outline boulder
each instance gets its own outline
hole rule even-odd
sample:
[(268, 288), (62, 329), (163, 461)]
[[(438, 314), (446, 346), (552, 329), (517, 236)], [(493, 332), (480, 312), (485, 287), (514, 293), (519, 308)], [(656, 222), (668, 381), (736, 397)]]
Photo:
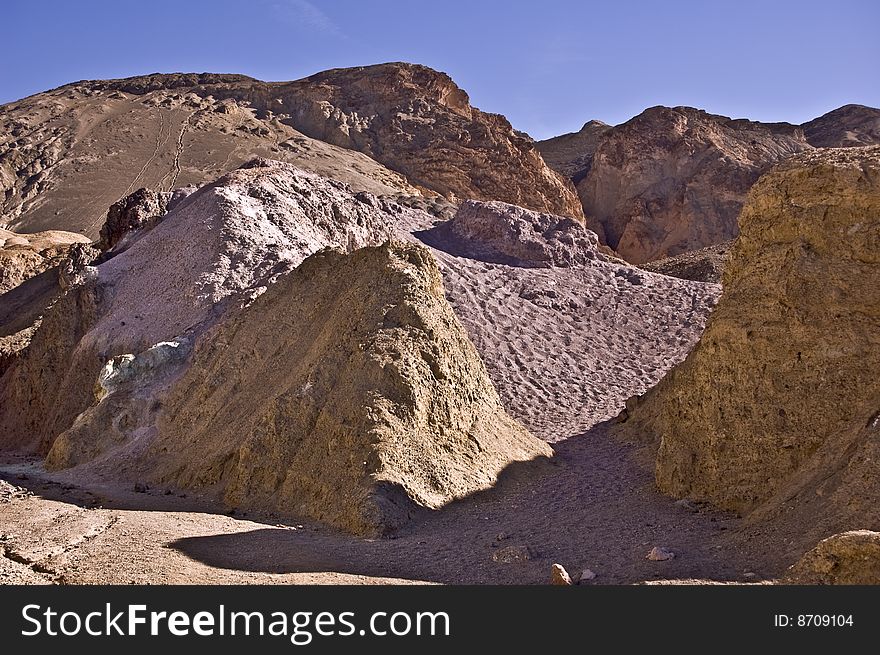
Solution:
[(880, 533), (868, 530), (855, 530), (834, 535), (823, 540), (807, 553), (787, 571), (781, 581), (787, 584), (826, 585), (873, 585), (880, 584)]

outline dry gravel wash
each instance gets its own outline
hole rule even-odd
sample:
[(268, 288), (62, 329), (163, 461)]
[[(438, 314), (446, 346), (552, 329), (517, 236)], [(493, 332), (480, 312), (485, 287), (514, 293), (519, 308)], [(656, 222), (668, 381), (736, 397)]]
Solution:
[[(0, 503), (3, 529), (0, 579), (3, 583), (132, 584), (389, 584), (413, 582), (475, 584), (540, 584), (548, 582), (551, 564), (559, 561), (573, 572), (587, 567), (599, 574), (590, 584), (692, 579), (749, 582), (777, 573), (778, 568), (757, 568), (750, 548), (742, 546), (734, 533), (739, 522), (734, 518), (680, 506), (654, 492), (651, 472), (635, 463), (632, 448), (613, 441), (600, 429), (558, 445), (555, 461), (538, 466), (519, 465), (507, 470), (495, 488), (436, 512), (425, 512), (392, 539), (365, 539), (343, 534), (311, 521), (281, 522), (272, 516), (214, 514), (202, 499), (151, 489), (142, 494), (121, 486), (74, 487), (63, 474), (46, 475), (37, 461), (0, 463), (0, 476), (35, 493)], [(493, 554), (506, 547), (526, 546), (530, 552), (529, 560), (507, 563), (494, 561)], [(644, 556), (657, 543), (677, 553), (667, 562), (649, 562)]]

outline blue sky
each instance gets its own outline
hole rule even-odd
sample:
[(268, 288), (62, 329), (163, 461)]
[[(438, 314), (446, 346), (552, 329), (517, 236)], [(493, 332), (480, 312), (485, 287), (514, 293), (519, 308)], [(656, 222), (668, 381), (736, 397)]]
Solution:
[(540, 138), (575, 130), (592, 117), (616, 124), (656, 104), (697, 106), (716, 113), (759, 120), (802, 122), (848, 102), (880, 106), (880, 0), (824, 0), (637, 1), (543, 0), (535, 2), (485, 0), (421, 2), (417, 0), (142, 0), (138, 2), (94, 0), (7, 0), (3, 3), (4, 55), (0, 60), (0, 102), (6, 102), (74, 80), (128, 76), (157, 71), (238, 72), (269, 80), (296, 79), (324, 69), (400, 60), (422, 63), (449, 73), (481, 109), (505, 114), (516, 127)]

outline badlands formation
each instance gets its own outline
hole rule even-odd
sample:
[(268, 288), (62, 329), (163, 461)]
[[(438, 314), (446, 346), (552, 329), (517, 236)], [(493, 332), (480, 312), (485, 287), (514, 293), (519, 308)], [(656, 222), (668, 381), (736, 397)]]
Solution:
[(598, 233), (603, 241), (630, 262), (639, 264), (726, 242), (738, 235), (737, 217), (752, 185), (769, 168), (793, 154), (819, 147), (848, 147), (880, 144), (880, 110), (858, 105), (847, 105), (802, 125), (734, 120), (689, 107), (653, 107), (621, 125), (610, 127), (598, 121), (589, 121), (579, 133), (565, 135), (537, 143), (547, 163), (575, 183), (590, 227)]
[(478, 111), (448, 76), (414, 64), (389, 64), (321, 73), (296, 82), (266, 83), (235, 75), (161, 75), (74, 84), (0, 107), (0, 183), (4, 189), (0, 260), (0, 581), (31, 583), (317, 583), (340, 582), (547, 583), (551, 580), (585, 584), (683, 581), (833, 583), (878, 582), (876, 451), (880, 181), (877, 110), (849, 105), (801, 126), (732, 120), (687, 108), (654, 108), (619, 127), (591, 121), (579, 132), (536, 144), (501, 117)]

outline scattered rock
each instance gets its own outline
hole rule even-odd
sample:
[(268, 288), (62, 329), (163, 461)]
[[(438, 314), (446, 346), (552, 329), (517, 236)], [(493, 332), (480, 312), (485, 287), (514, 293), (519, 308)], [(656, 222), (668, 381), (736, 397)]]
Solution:
[(583, 569), (578, 577), (577, 584), (586, 584), (593, 580), (597, 577), (596, 573), (590, 569)]
[(705, 282), (720, 283), (725, 265), (733, 244), (733, 240), (696, 250), (692, 250), (678, 255), (645, 263), (639, 266), (645, 270), (683, 279)]
[(495, 562), (508, 564), (528, 561), (533, 558), (533, 552), (528, 546), (516, 545), (501, 547), (492, 553), (492, 558)]
[(675, 558), (675, 553), (663, 547), (654, 546), (645, 558), (651, 561), (666, 561)]
[(550, 585), (563, 585), (570, 586), (572, 585), (572, 581), (568, 573), (564, 567), (557, 563), (551, 565), (551, 574)]
[(135, 483), (133, 489), (134, 493), (148, 493), (150, 489), (148, 485), (141, 483)]
[(867, 530), (857, 530), (834, 535), (823, 540), (788, 570), (782, 580), (785, 584), (860, 585), (880, 585), (880, 533)]
[(0, 480), (0, 503), (6, 503), (16, 499), (25, 498), (32, 495), (30, 491), (22, 487), (19, 487), (4, 480)]

